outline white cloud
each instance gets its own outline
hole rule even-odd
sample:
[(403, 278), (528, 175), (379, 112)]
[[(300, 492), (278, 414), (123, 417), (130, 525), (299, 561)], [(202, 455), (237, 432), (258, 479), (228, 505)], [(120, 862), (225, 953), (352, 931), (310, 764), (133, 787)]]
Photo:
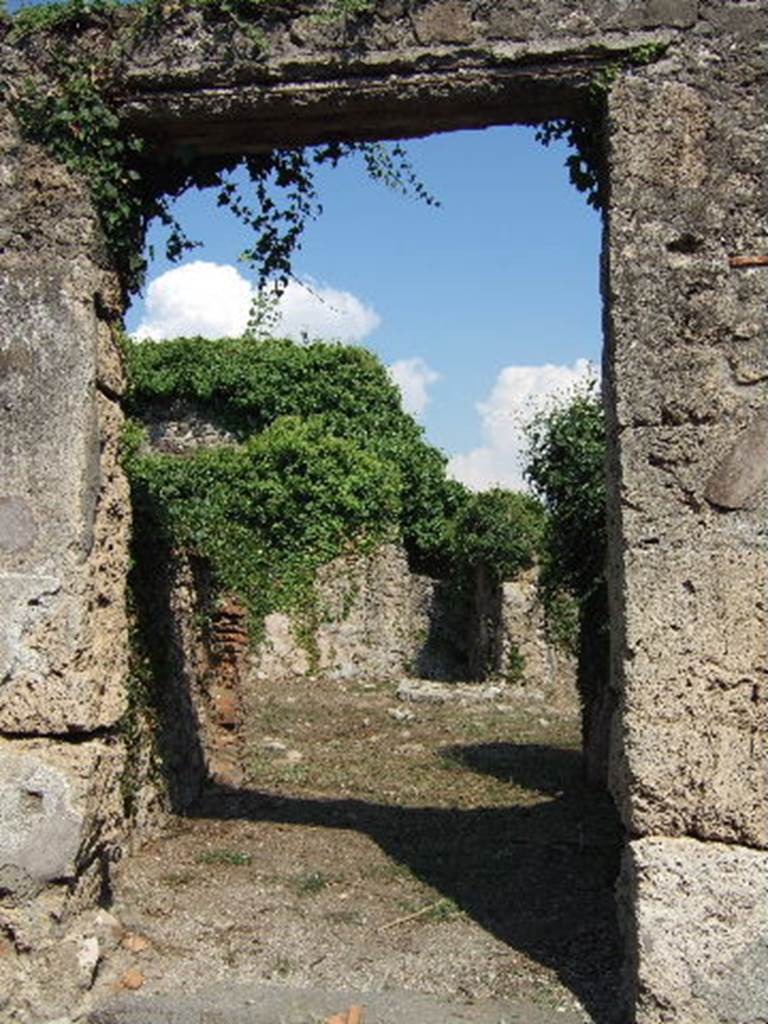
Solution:
[(333, 338), (346, 343), (359, 342), (381, 324), (380, 316), (351, 293), (320, 285), (309, 279), (305, 284), (290, 280), (279, 302), (280, 316), (277, 334), (298, 340), (305, 335), (311, 338)]
[(134, 337), (158, 339), (198, 335), (210, 338), (241, 335), (246, 325), (253, 291), (251, 285), (234, 267), (201, 261), (193, 261), (166, 272), (151, 281), (147, 289), (144, 317), (134, 333)]
[(528, 489), (523, 477), (523, 461), (526, 448), (524, 427), (536, 413), (550, 406), (557, 397), (566, 394), (576, 386), (595, 376), (595, 367), (585, 359), (579, 359), (572, 366), (548, 364), (536, 366), (512, 366), (502, 369), (487, 400), (478, 404), (477, 409), (482, 421), (485, 445), (465, 453), (454, 455), (449, 462), (449, 473), (475, 491), (500, 486), (516, 490)]
[(389, 372), (392, 379), (401, 391), (404, 409), (413, 415), (418, 416), (423, 413), (430, 400), (428, 388), (440, 378), (440, 374), (433, 369), (420, 356), (397, 361), (389, 366)]
[[(134, 337), (155, 339), (196, 335), (212, 338), (241, 335), (246, 328), (255, 288), (235, 267), (203, 261), (192, 261), (161, 275), (150, 283), (147, 292), (144, 317), (134, 333)], [(337, 339), (343, 342), (358, 342), (378, 327), (381, 321), (377, 313), (352, 294), (310, 280), (305, 283), (290, 281), (279, 301), (273, 331), (275, 335), (301, 340), (305, 336)]]

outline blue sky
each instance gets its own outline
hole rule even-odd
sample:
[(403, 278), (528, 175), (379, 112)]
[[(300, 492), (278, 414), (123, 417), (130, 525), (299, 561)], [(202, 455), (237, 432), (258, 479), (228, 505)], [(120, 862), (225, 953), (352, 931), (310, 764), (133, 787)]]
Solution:
[[(451, 456), (517, 444), (511, 421), (540, 392), (569, 385), (581, 369), (579, 359), (599, 363), (601, 344), (599, 281), (600, 218), (568, 182), (563, 145), (546, 148), (535, 141), (533, 129), (517, 126), (437, 135), (407, 142), (407, 149), (421, 180), (442, 203), (438, 209), (395, 193), (370, 180), (356, 159), (318, 172), (323, 215), (310, 225), (294, 266), (298, 279), (311, 279), (314, 289), (327, 297), (326, 316), (307, 314), (309, 335), (333, 333), (354, 338), (377, 352), (388, 365), (400, 366), (412, 403), (431, 440)], [(184, 261), (225, 266), (252, 283), (254, 274), (235, 260), (249, 239), (229, 214), (216, 207), (213, 195), (194, 191), (180, 200), (177, 209), (191, 236), (206, 243)], [(169, 275), (165, 281), (172, 300), (155, 312), (155, 333), (165, 333), (163, 327), (192, 330), (200, 302), (225, 330), (228, 282), (213, 271), (208, 283), (201, 267), (197, 276)], [(467, 466), (458, 474), (481, 486), (495, 481), (516, 485), (518, 476), (501, 453), (474, 456), (476, 481)], [(366, 309), (350, 308), (350, 330), (327, 316), (353, 298)], [(152, 318), (140, 298), (128, 315), (129, 331)], [(151, 264), (148, 298), (152, 298), (152, 282), (171, 268), (163, 258)], [(153, 230), (150, 241), (160, 254), (162, 234)], [(187, 313), (178, 318), (178, 299), (188, 298)], [(551, 365), (551, 371), (515, 369)]]

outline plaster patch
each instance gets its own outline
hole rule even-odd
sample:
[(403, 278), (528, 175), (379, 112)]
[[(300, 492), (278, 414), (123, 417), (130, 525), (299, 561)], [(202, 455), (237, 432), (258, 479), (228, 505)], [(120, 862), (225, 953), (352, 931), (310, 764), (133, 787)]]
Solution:
[(83, 818), (73, 807), (71, 786), (64, 773), (36, 758), (26, 756), (0, 755), (0, 886), (16, 895), (26, 896), (30, 890), (55, 880), (74, 876)]
[(0, 550), (11, 553), (28, 550), (35, 542), (38, 532), (33, 512), (29, 503), (20, 497), (10, 496), (2, 496), (0, 500)]

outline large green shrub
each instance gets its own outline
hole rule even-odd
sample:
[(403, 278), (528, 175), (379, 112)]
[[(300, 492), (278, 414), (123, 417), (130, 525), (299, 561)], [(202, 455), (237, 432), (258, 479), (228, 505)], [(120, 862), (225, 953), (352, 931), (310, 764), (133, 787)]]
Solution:
[(422, 428), (402, 409), (399, 392), (379, 359), (363, 348), (323, 342), (301, 345), (284, 339), (220, 339), (186, 338), (152, 344), (127, 344), (126, 349), (130, 385), (128, 408), (133, 415), (142, 415), (154, 405), (179, 398), (191, 401), (243, 441), (264, 430), (283, 416), (314, 417), (317, 431), (323, 430), (330, 437), (343, 437), (393, 469), (399, 485), (399, 510), (392, 529), (403, 538), (415, 567), (443, 575), (451, 569), (451, 521), (469, 497), (465, 487), (446, 478), (446, 459), (442, 453), (425, 442)]
[[(533, 562), (543, 528), (543, 510), (536, 498), (496, 490), (476, 496), (446, 475), (446, 456), (425, 442), (422, 428), (402, 409), (399, 392), (382, 363), (366, 349), (323, 342), (302, 345), (285, 340), (183, 338), (159, 343), (125, 343), (129, 382), (127, 409), (136, 418), (126, 434), (126, 459), (137, 505), (137, 523), (147, 523), (171, 545), (198, 555), (211, 567), (217, 586), (240, 595), (257, 619), (271, 609), (293, 607), (305, 600), (317, 567), (351, 547), (395, 539), (404, 542), (414, 569), (463, 582), (481, 562), (497, 580), (511, 578)], [(140, 419), (171, 414), (176, 400), (183, 400), (234, 434), (238, 443), (176, 457), (143, 450)]]
[(556, 636), (566, 641), (578, 658), (578, 685), (582, 708), (582, 732), (588, 776), (595, 782), (606, 783), (609, 729), (613, 698), (609, 686), (609, 659), (610, 641), (606, 575), (606, 506), (605, 473), (606, 433), (604, 411), (594, 383), (537, 417), (529, 428), (530, 454), (527, 475), (549, 512), (544, 535), (542, 585), (550, 623)]
[(549, 512), (544, 541), (546, 582), (552, 590), (567, 590), (581, 603), (603, 585), (606, 541), (605, 505), (605, 423), (603, 407), (593, 382), (585, 388), (575, 391), (550, 410), (535, 417), (528, 429), (529, 452), (526, 476)]
[(189, 457), (135, 453), (128, 461), (138, 513), (163, 534), (170, 545), (206, 559), (220, 588), (239, 594), (257, 620), (273, 609), (295, 607), (305, 597), (317, 567), (338, 555), (351, 543), (372, 544), (394, 537), (400, 512), (399, 481), (395, 468), (359, 447), (353, 440), (329, 434), (319, 418), (283, 417), (241, 444), (202, 450)]
[(496, 488), (475, 494), (466, 501), (456, 517), (454, 528), (454, 549), (457, 563), (471, 569), (482, 565), (496, 581), (512, 579), (523, 570), (532, 566), (536, 560), (545, 529), (545, 514), (541, 502), (531, 495)]

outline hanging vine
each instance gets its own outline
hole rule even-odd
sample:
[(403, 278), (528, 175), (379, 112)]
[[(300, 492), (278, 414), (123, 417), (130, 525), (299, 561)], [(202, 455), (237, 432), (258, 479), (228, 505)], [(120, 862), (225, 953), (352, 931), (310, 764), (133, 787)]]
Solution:
[(594, 76), (590, 86), (586, 116), (579, 120), (568, 118), (559, 118), (546, 121), (537, 130), (536, 139), (546, 146), (563, 139), (571, 150), (565, 162), (571, 184), (580, 192), (585, 194), (588, 204), (599, 211), (607, 205), (607, 178), (602, 133), (606, 97), (612, 86), (623, 72), (631, 68), (644, 66), (659, 60), (667, 51), (668, 43), (648, 43), (636, 47), (620, 59), (613, 62)]
[[(166, 257), (174, 262), (199, 243), (189, 238), (173, 211), (173, 199), (191, 187), (217, 189), (217, 202), (245, 224), (254, 240), (239, 257), (256, 269), (261, 284), (270, 279), (283, 288), (291, 276), (292, 262), (307, 224), (321, 212), (315, 181), (316, 170), (359, 153), (370, 178), (435, 206), (437, 201), (416, 176), (403, 147), (375, 142), (335, 142), (304, 149), (277, 149), (263, 154), (208, 157), (183, 154), (160, 162), (150, 139), (129, 128), (120, 113), (119, 98), (123, 84), (122, 65), (127, 49), (175, 12), (199, 12), (204, 18), (222, 21), (234, 32), (244, 32), (256, 57), (266, 54), (265, 17), (287, 17), (309, 6), (296, 0), (147, 0), (127, 6), (114, 0), (67, 0), (63, 3), (21, 9), (10, 21), (9, 41), (33, 49), (36, 71), (19, 86), (10, 80), (0, 81), (26, 137), (45, 146), (60, 161), (87, 181), (107, 242), (127, 292), (141, 288), (148, 265), (142, 249), (148, 223), (156, 218), (167, 227)], [(316, 0), (313, 16), (324, 20), (357, 18), (371, 12), (373, 0)], [(97, 59), (75, 44), (75, 36), (94, 26), (108, 30), (114, 43), (107, 55)], [(244, 169), (252, 190), (246, 193), (233, 171)]]

